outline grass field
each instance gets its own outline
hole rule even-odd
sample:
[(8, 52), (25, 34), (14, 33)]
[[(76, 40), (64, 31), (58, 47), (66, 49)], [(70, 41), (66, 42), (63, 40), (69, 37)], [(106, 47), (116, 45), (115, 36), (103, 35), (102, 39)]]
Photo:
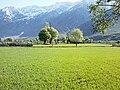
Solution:
[[(47, 48), (51, 47), (56, 48), (76, 48), (76, 45), (74, 44), (54, 44), (53, 46), (51, 45), (34, 45), (34, 48)], [(113, 45), (107, 44), (78, 44), (77, 48), (82, 47), (111, 47)]]
[[(78, 44), (78, 47), (109, 47), (113, 45), (105, 44)], [(66, 46), (70, 47), (71, 46), (75, 47), (77, 45), (73, 44), (55, 44), (52, 46), (56, 47), (54, 46)], [(42, 45), (34, 45), (34, 47), (44, 46), (48, 47), (53, 45), (44, 45), (40, 44)]]
[(36, 48), (32, 47), (28, 48), (22, 47), (0, 47), (0, 90), (120, 90), (120, 48), (110, 47), (89, 47), (69, 48)]

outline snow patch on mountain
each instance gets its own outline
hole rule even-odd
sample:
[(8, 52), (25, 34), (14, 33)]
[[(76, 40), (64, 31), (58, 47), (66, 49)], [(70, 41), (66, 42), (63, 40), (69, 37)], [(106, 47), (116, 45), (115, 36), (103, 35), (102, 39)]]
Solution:
[(14, 16), (13, 11), (14, 7), (6, 7), (2, 9), (3, 14), (4, 16), (4, 20), (7, 20), (8, 19), (12, 21), (12, 19)]
[(34, 6), (29, 6), (19, 9), (20, 13), (24, 14), (23, 15), (31, 17), (36, 16), (43, 13), (47, 12), (47, 11), (44, 7)]
[(5, 15), (11, 16), (12, 15), (8, 8), (4, 8), (6, 9), (1, 10), (7, 14)]

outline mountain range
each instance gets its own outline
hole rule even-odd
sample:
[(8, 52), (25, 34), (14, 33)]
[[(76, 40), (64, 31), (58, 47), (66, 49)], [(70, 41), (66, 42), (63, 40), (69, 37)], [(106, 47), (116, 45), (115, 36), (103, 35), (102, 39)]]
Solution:
[[(38, 36), (39, 31), (43, 28), (46, 22), (48, 22), (61, 33), (69, 33), (71, 29), (77, 27), (81, 29), (83, 31), (84, 35), (84, 36), (88, 36), (92, 37), (93, 36), (92, 29), (92, 24), (90, 20), (91, 20), (91, 15), (89, 12), (88, 6), (92, 3), (96, 2), (94, 1), (96, 0), (82, 0), (82, 1), (74, 3), (67, 2), (63, 2), (55, 3), (54, 5), (48, 6), (29, 6), (21, 8), (10, 7), (6, 7), (2, 9), (0, 9), (0, 37), (4, 37), (13, 36), (21, 34), (20, 38), (21, 37), (31, 37)], [(119, 25), (118, 26), (119, 28)]]

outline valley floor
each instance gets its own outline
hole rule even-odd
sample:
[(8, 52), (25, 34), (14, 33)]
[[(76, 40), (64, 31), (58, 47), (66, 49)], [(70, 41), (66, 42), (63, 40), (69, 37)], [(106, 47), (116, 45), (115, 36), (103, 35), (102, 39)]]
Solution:
[(0, 47), (0, 90), (64, 90), (115, 90), (119, 90), (120, 88), (120, 48), (106, 46), (108, 47), (92, 47), (88, 46), (90, 47), (67, 48), (49, 48), (21, 47)]

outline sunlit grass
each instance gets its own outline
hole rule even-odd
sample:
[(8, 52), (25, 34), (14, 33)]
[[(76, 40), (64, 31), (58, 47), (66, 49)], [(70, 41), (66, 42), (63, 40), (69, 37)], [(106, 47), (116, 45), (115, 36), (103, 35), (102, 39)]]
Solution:
[[(107, 44), (78, 44), (78, 47), (109, 47), (113, 45)], [(63, 46), (70, 47), (75, 47), (77, 45), (73, 44), (54, 44), (53, 43), (53, 47), (65, 47)], [(50, 45), (45, 45), (39, 44), (41, 45), (34, 45), (34, 47), (48, 47), (52, 46), (52, 45), (48, 44)]]
[(106, 47), (90, 47), (70, 48), (35, 48), (31, 47), (27, 48), (23, 47), (0, 47), (0, 90), (52, 90), (102, 90), (119, 90), (120, 88), (120, 48)]

